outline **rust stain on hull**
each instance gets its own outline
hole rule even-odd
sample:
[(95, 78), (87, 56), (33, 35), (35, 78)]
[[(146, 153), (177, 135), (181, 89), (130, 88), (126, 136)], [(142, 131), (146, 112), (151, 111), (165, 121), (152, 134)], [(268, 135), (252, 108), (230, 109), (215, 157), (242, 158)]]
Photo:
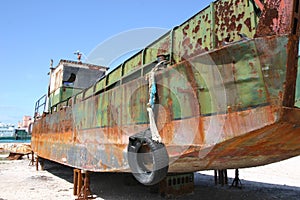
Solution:
[[(286, 159), (300, 154), (300, 111), (294, 107), (297, 72), (297, 55), (299, 40), (299, 9), (299, 1), (279, 0), (271, 1), (221, 0), (216, 2), (161, 38), (141, 52), (90, 87), (71, 95), (66, 88), (58, 88), (59, 95), (67, 95), (61, 103), (55, 96), (49, 96), (56, 104), (50, 106), (50, 112), (35, 121), (32, 136), (32, 148), (40, 156), (70, 166), (91, 171), (110, 172), (129, 171), (127, 156), (127, 148), (129, 137), (148, 128), (149, 121), (146, 109), (149, 95), (149, 84), (146, 78), (154, 63), (150, 63), (158, 52), (170, 53), (171, 65), (155, 74), (157, 89), (156, 110), (157, 126), (170, 158), (169, 172), (187, 172), (211, 169), (222, 169), (258, 166)], [(239, 31), (246, 31), (251, 38), (240, 38)], [(63, 71), (58, 71), (57, 75), (62, 76)], [(151, 47), (158, 47), (154, 51)]]
[[(201, 150), (197, 147), (191, 147), (191, 152), (185, 155), (181, 156), (181, 158), (175, 161), (170, 167), (170, 172), (184, 172), (183, 167), (189, 168), (186, 171), (191, 171), (215, 169), (230, 169), (252, 167), (273, 163), (296, 156), (300, 155), (300, 147), (299, 143), (300, 139), (300, 123), (298, 119), (297, 123), (293, 123), (284, 121), (278, 122), (260, 129), (231, 139), (218, 144), (210, 148)], [(289, 110), (289, 115), (299, 116), (300, 110), (295, 108), (293, 111)], [(199, 157), (203, 152), (205, 153), (205, 157)], [(188, 165), (185, 163), (191, 163)]]
[[(170, 172), (177, 172), (196, 171), (210, 169), (225, 169), (239, 167), (251, 167), (266, 164), (288, 158), (300, 154), (300, 133), (300, 124), (299, 120), (293, 123), (284, 121), (277, 121), (277, 116), (284, 115), (286, 119), (300, 115), (300, 110), (284, 110), (284, 114), (280, 108), (269, 106), (259, 107), (259, 108), (236, 112), (224, 115), (203, 117), (173, 121), (165, 126), (161, 131), (164, 142), (167, 146), (168, 153), (170, 157)], [(118, 127), (110, 128), (101, 128), (86, 130), (78, 133), (76, 142), (72, 142), (73, 134), (70, 132), (46, 134), (39, 134), (39, 137), (34, 137), (33, 146), (34, 151), (39, 153), (40, 156), (54, 160), (58, 162), (78, 168), (83, 168), (92, 171), (129, 171), (126, 155), (127, 143), (129, 135), (124, 135), (120, 138), (110, 137), (109, 133), (118, 132)], [(220, 130), (220, 134), (214, 136), (214, 141), (206, 141), (198, 138), (204, 137), (198, 132), (200, 128), (202, 133), (215, 118), (223, 119), (224, 126)], [(190, 127), (190, 133), (180, 136), (180, 130), (173, 133), (169, 131), (170, 127), (176, 127), (181, 126)], [(141, 130), (146, 129), (149, 125), (142, 125), (138, 127), (135, 125), (126, 128), (130, 132), (137, 129)], [(183, 140), (180, 146), (178, 139)], [(201, 122), (199, 127), (194, 125)], [(164, 137), (165, 133), (170, 136)], [(62, 161), (66, 159), (67, 163)], [(236, 130), (240, 127), (239, 131)]]

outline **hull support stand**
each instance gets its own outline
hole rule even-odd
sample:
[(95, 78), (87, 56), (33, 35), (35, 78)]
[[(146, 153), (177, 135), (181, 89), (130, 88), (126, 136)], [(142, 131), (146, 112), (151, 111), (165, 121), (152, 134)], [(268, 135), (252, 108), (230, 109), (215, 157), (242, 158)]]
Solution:
[(242, 189), (242, 184), (239, 178), (239, 170), (237, 169), (235, 169), (235, 177), (230, 187), (234, 187), (237, 188)]
[(74, 169), (74, 178), (73, 176), (74, 183), (73, 194), (78, 196), (79, 197), (75, 200), (80, 200), (95, 199), (92, 194), (91, 192), (90, 185), (90, 172), (83, 170), (78, 169)]
[(228, 184), (228, 180), (227, 171), (226, 169), (222, 170), (214, 170), (214, 175), (215, 185), (220, 184), (221, 184), (221, 186), (227, 185)]
[(34, 153), (35, 152), (31, 151), (31, 159), (29, 163), (29, 166), (34, 166), (35, 164)]
[(37, 155), (36, 162), (36, 171), (40, 170), (39, 169), (39, 164), (40, 164), (42, 172), (44, 169), (44, 159), (38, 156)]

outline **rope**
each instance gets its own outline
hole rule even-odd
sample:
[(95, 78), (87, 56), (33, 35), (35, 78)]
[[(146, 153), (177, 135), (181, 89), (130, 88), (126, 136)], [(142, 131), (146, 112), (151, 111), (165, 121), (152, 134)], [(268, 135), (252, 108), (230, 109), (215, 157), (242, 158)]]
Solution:
[(155, 72), (153, 70), (150, 72), (149, 81), (149, 104), (152, 109), (154, 109), (155, 99), (155, 95), (157, 91), (156, 89), (155, 76)]
[(157, 142), (161, 143), (162, 140), (160, 135), (159, 134), (155, 121), (154, 115), (153, 111), (151, 107), (148, 107), (147, 109), (150, 122), (150, 128), (152, 140)]
[(149, 78), (149, 100), (147, 109), (149, 118), (151, 135), (152, 136), (152, 140), (157, 142), (161, 143), (162, 140), (160, 135), (159, 134), (156, 123), (155, 122), (154, 112), (153, 111), (155, 103), (155, 95), (157, 91), (155, 79), (155, 71), (161, 70), (159, 69), (160, 65), (161, 65), (166, 61), (161, 61), (151, 70)]

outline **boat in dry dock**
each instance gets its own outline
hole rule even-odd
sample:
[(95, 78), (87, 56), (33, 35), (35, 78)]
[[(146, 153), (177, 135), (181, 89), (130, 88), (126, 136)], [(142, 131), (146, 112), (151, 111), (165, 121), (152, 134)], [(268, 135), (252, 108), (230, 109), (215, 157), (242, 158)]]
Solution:
[(34, 152), (40, 157), (80, 169), (97, 172), (132, 172), (138, 181), (146, 185), (156, 184), (169, 173), (178, 173), (199, 171), (243, 168), (264, 165), (300, 155), (300, 78), (297, 74), (298, 65), (299, 27), (300, 14), (299, 0), (217, 0), (180, 25), (174, 28), (106, 74), (106, 67), (74, 61), (61, 60), (57, 67), (51, 68), (48, 94), (39, 100), (36, 105), (31, 144)]

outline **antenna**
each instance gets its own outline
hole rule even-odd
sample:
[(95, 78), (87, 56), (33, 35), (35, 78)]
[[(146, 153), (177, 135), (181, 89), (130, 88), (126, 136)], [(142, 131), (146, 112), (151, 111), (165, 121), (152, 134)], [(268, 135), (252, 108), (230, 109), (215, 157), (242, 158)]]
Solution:
[(78, 56), (77, 57), (78, 62), (81, 62), (81, 58), (82, 54), (78, 49), (77, 51), (73, 53)]
[(53, 66), (53, 59), (50, 59), (50, 72), (47, 73), (47, 75), (50, 75), (51, 73), (55, 68)]
[(50, 69), (53, 68), (53, 59), (51, 59), (50, 62)]
[(86, 55), (82, 52), (81, 52), (78, 50), (73, 53), (78, 56), (77, 57), (78, 62), (81, 62), (81, 56), (84, 56), (86, 63), (87, 61), (88, 60)]

